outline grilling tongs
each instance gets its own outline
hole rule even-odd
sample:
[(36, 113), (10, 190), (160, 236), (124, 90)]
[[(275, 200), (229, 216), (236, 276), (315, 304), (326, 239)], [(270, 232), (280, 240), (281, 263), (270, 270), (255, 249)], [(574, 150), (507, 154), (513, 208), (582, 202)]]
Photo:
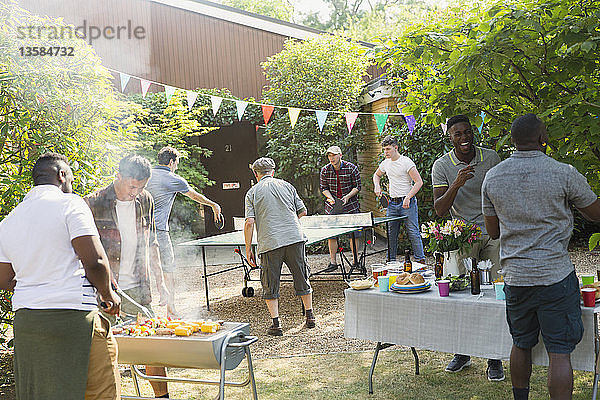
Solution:
[[(134, 305), (140, 309), (145, 316), (149, 318), (153, 318), (154, 314), (146, 307), (140, 304), (133, 299), (128, 295), (119, 287), (113, 282), (111, 282), (112, 289), (118, 293), (121, 296), (125, 298), (131, 302)], [(108, 305), (104, 302), (101, 302), (101, 306), (105, 307)]]

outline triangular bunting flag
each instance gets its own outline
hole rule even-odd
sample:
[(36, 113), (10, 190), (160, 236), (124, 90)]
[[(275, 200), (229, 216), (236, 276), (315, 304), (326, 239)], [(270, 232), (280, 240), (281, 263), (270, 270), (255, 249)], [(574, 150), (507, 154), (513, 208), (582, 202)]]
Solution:
[(198, 93), (190, 90), (187, 91), (187, 97), (188, 109), (190, 112), (195, 102), (198, 95)]
[(274, 106), (270, 105), (261, 105), (262, 110), (263, 114), (263, 117), (265, 124), (269, 124), (268, 123), (274, 110)]
[(387, 121), (389, 115), (386, 113), (375, 113), (374, 116), (377, 127), (379, 133), (382, 133), (383, 130)]
[(317, 119), (320, 131), (322, 132), (324, 125), (325, 122), (329, 112), (327, 111), (319, 110), (315, 110), (315, 112)]
[(241, 120), (241, 119), (248, 104), (249, 103), (244, 101), (238, 100), (235, 101), (236, 105), (238, 117), (238, 120), (242, 121)]
[(151, 83), (150, 81), (144, 79), (140, 79), (141, 88), (143, 97), (145, 97)]
[(441, 127), (444, 134), (448, 133), (447, 132), (447, 124), (449, 120), (449, 118), (446, 118), (445, 122), (441, 124)]
[(177, 88), (168, 85), (164, 85), (166, 98), (167, 102), (167, 106), (170, 102), (170, 100), (176, 89)]
[(415, 128), (416, 124), (416, 118), (412, 115), (404, 115), (405, 119), (409, 132), (412, 134)]
[(358, 116), (358, 112), (346, 112), (345, 115), (348, 129), (349, 133), (350, 133), (353, 127)]
[(119, 72), (121, 85), (121, 91), (124, 92), (126, 86), (129, 81), (131, 76), (122, 72)]
[(214, 96), (210, 96), (212, 107), (213, 112), (213, 116), (216, 116), (222, 102), (223, 98), (218, 97)]
[(290, 120), (291, 126), (293, 129), (297, 121), (299, 114), (301, 110), (300, 108), (290, 107), (288, 107), (288, 112)]

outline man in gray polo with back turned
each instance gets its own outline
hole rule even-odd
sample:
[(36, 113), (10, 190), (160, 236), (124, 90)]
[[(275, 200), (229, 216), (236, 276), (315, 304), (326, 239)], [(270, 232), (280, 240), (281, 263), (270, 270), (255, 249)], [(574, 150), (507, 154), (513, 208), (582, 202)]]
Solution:
[(505, 276), (506, 316), (513, 342), (510, 358), (510, 367), (514, 400), (528, 399), (531, 370), (531, 350), (537, 343), (541, 332), (549, 359), (547, 383), (551, 399), (572, 399), (573, 378), (570, 354), (583, 336), (578, 279), (568, 253), (568, 246), (573, 228), (573, 205), (589, 220), (600, 221), (600, 202), (584, 177), (571, 165), (560, 163), (544, 154), (548, 136), (543, 122), (534, 114), (526, 114), (516, 119), (511, 126), (511, 139), (517, 150), (507, 159), (488, 171), (482, 186), (482, 204), (487, 230), (492, 238), (500, 238), (501, 266)]
[(305, 253), (305, 238), (298, 219), (306, 214), (306, 207), (291, 184), (283, 180), (274, 178), (275, 163), (271, 158), (263, 157), (256, 160), (251, 167), (258, 181), (247, 193), (245, 199), (245, 221), (244, 232), (246, 256), (251, 265), (256, 266), (252, 249), (252, 240), (255, 224), (257, 233), (257, 252), (261, 259), (261, 280), (263, 295), (273, 322), (267, 333), (273, 336), (280, 336), (284, 333), (279, 321), (278, 303), (281, 271), (284, 261), (292, 275), (296, 294), (301, 297), (306, 313), (306, 328), (315, 328), (315, 318), (312, 307), (312, 290), (308, 277), (309, 273)]

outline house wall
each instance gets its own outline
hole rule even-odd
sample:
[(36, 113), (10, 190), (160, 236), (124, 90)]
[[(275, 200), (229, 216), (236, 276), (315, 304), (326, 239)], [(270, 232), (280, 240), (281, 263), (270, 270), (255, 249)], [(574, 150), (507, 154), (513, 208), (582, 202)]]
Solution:
[[(18, 0), (18, 5), (34, 14), (62, 17), (66, 23), (79, 27), (84, 24), (102, 29), (108, 27), (131, 26), (131, 30), (140, 27), (146, 32), (143, 39), (125, 37), (109, 39), (102, 37), (90, 42), (106, 67), (153, 81), (185, 89), (210, 88), (228, 88), (235, 97), (260, 99), (266, 82), (260, 64), (269, 57), (281, 51), (288, 36), (187, 10), (147, 0)], [(141, 92), (139, 81), (131, 79), (125, 92)], [(382, 73), (381, 69), (372, 67), (364, 80), (374, 79)], [(164, 89), (152, 85), (149, 91), (161, 91)], [(314, 36), (315, 31), (306, 27), (306, 34)], [(115, 86), (120, 87), (119, 78), (115, 73)], [(291, 29), (302, 32), (302, 27)], [(254, 18), (260, 26), (261, 19)], [(123, 30), (121, 34), (126, 35), (127, 31)]]
[[(266, 83), (260, 64), (270, 56), (282, 50), (285, 36), (145, 0), (46, 0), (20, 0), (18, 5), (35, 14), (63, 17), (64, 21), (77, 27), (84, 23), (102, 28), (109, 26), (127, 26), (130, 20), (132, 27), (144, 27), (145, 39), (126, 38), (114, 39), (99, 38), (91, 43), (106, 67), (154, 81), (185, 89), (208, 88), (228, 88), (234, 96), (242, 98), (253, 97), (259, 100), (263, 87)], [(131, 80), (127, 87), (127, 92), (140, 92), (140, 86), (137, 80)]]

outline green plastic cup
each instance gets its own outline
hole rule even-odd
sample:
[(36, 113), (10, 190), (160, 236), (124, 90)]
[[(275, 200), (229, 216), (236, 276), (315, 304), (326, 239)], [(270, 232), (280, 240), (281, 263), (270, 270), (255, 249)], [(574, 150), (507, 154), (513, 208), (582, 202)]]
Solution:
[(582, 286), (583, 285), (593, 284), (595, 279), (595, 276), (592, 274), (581, 275)]

